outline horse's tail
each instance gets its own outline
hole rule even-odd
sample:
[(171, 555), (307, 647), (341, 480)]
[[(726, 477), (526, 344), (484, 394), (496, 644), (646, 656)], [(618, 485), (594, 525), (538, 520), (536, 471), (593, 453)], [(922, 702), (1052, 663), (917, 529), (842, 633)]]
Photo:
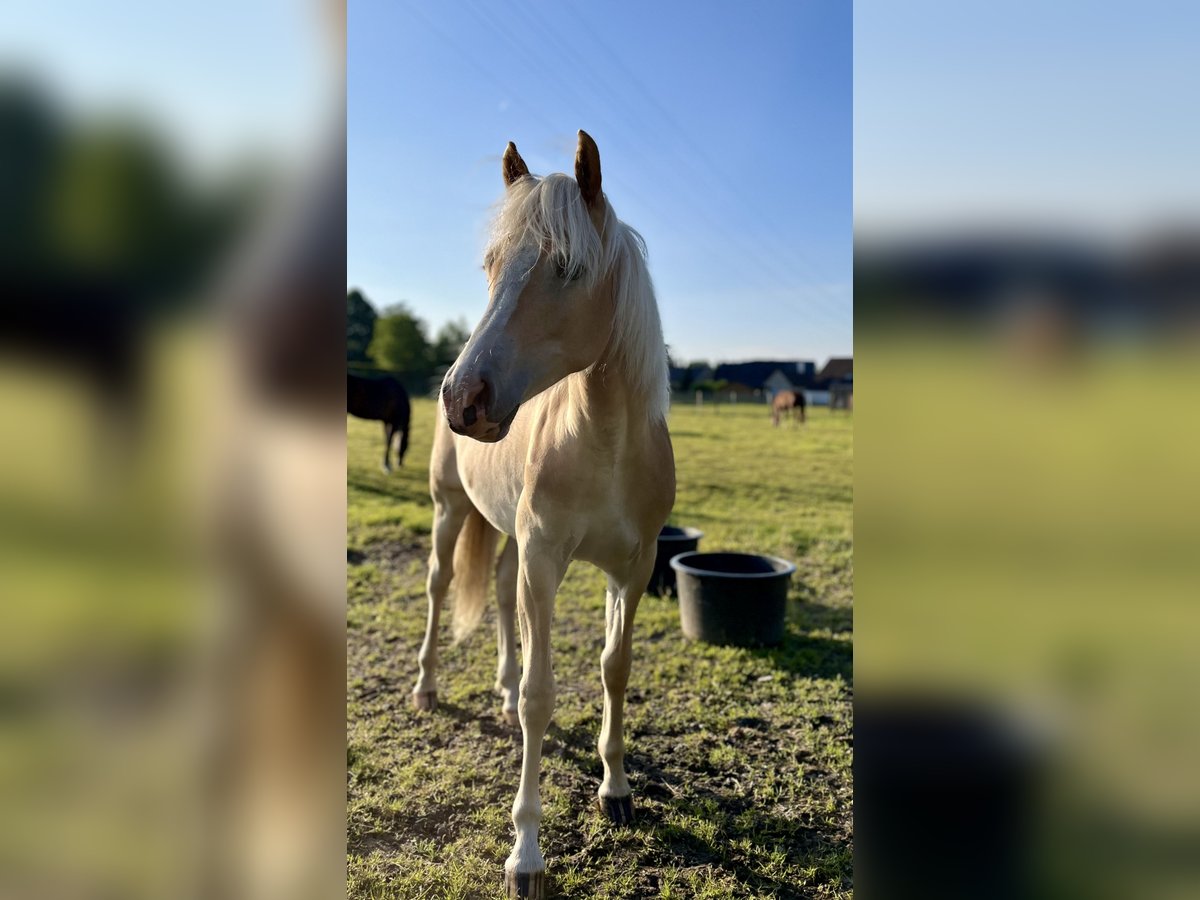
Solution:
[(466, 637), (480, 623), (486, 603), (489, 579), (496, 556), (498, 533), (474, 506), (464, 522), (454, 548), (454, 581), (455, 585), (452, 627), (455, 644)]

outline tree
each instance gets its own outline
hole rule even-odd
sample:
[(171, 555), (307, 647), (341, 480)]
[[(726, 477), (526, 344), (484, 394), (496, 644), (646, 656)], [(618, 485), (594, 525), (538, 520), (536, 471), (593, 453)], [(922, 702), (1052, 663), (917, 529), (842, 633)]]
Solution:
[(424, 322), (413, 315), (406, 305), (402, 303), (387, 308), (375, 321), (374, 332), (367, 353), (381, 367), (411, 376), (423, 376), (429, 373), (431, 358), (431, 350), (426, 334)]
[(728, 390), (730, 383), (728, 380), (722, 379), (717, 380), (711, 379), (693, 382), (690, 386), (690, 389), (695, 390), (714, 395), (718, 395)]
[(712, 367), (704, 361), (693, 361), (687, 366), (682, 379), (683, 389), (687, 390), (703, 382), (706, 378), (711, 379), (713, 371)]
[(470, 337), (471, 332), (465, 320), (459, 319), (445, 324), (438, 333), (432, 348), (432, 363), (435, 369), (449, 368), (455, 361)]
[(361, 290), (355, 289), (348, 292), (346, 322), (347, 332), (346, 341), (347, 361), (364, 362), (371, 360), (368, 351), (373, 337), (375, 325), (378, 315)]

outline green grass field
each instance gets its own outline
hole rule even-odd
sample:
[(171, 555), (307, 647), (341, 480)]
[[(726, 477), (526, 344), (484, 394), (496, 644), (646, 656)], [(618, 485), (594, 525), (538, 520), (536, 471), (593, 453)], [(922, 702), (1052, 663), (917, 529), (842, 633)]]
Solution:
[[(687, 642), (681, 635), (676, 601), (646, 596), (639, 607), (626, 717), (627, 771), (635, 793), (638, 822), (624, 831), (608, 824), (591, 806), (602, 770), (595, 745), (601, 718), (600, 652), (603, 638), (604, 578), (588, 564), (573, 563), (557, 598), (553, 641), (558, 703), (546, 740), (542, 772), (542, 844), (555, 896), (574, 898), (763, 898), (852, 896), (852, 419), (813, 409), (808, 426), (772, 428), (764, 406), (675, 407), (670, 416), (679, 488), (671, 523), (703, 529), (702, 550), (745, 550), (782, 556), (798, 563), (789, 602), (788, 636), (783, 646), (764, 650), (722, 648)], [(501, 898), (502, 866), (512, 844), (510, 812), (520, 766), (520, 734), (503, 724), (492, 688), (496, 664), (494, 611), (471, 637), (453, 649), (444, 635), (438, 712), (420, 716), (409, 707), (426, 612), (424, 585), (432, 513), (426, 478), (435, 405), (424, 399), (414, 403), (412, 445), (404, 468), (387, 477), (380, 471), (381, 425), (348, 419), (348, 889), (351, 898)]]

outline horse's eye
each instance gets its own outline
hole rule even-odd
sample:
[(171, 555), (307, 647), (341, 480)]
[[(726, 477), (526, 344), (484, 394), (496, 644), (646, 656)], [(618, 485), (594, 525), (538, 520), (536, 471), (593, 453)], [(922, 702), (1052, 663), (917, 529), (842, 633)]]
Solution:
[(571, 282), (579, 279), (582, 275), (582, 270), (577, 269), (572, 273), (568, 272), (567, 262), (565, 258), (560, 257), (555, 260), (555, 269), (557, 277), (561, 280)]

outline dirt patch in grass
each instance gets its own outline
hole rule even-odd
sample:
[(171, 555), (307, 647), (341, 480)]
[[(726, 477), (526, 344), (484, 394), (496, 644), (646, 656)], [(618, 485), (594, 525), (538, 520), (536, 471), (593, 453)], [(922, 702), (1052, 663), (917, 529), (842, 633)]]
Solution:
[(410, 570), (414, 564), (424, 566), (427, 562), (430, 548), (427, 542), (411, 541), (380, 541), (368, 545), (366, 549), (361, 551), (349, 551), (348, 562), (354, 562), (353, 556), (358, 557), (358, 564), (367, 563), (374, 564), (378, 569), (391, 573), (401, 573)]

